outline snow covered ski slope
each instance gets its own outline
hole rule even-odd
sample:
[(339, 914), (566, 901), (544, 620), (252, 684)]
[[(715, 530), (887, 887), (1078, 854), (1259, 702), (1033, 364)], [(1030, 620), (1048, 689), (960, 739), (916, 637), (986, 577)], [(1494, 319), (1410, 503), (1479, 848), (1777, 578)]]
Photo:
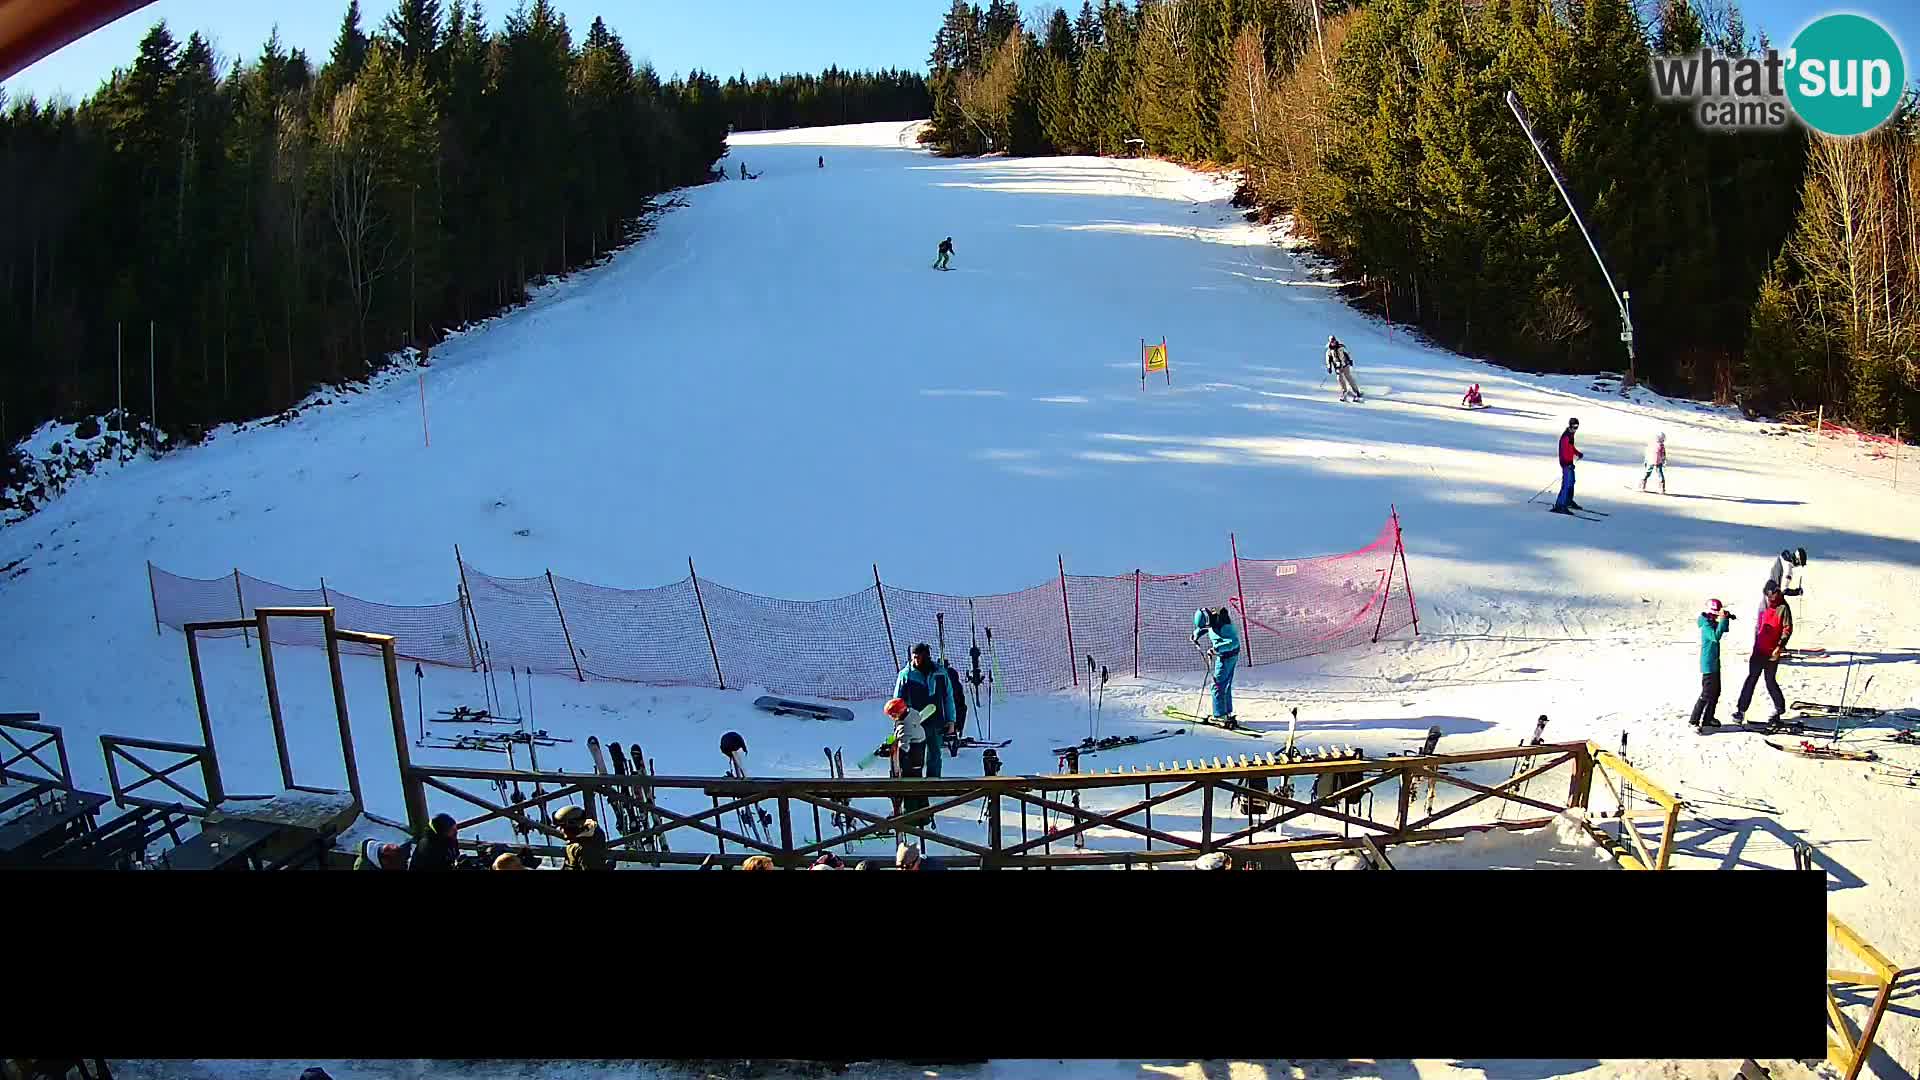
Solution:
[[(432, 447), (422, 445), (419, 384), (409, 372), (279, 426), (219, 434), (208, 445), (87, 479), (39, 514), (0, 533), (0, 705), (66, 727), (81, 779), (105, 784), (92, 737), (102, 730), (181, 740), (198, 735), (180, 636), (154, 629), (144, 564), (195, 577), (246, 574), (405, 605), (454, 596), (453, 544), (487, 572), (640, 587), (680, 579), (692, 554), (704, 579), (779, 597), (836, 597), (870, 585), (873, 562), (900, 586), (960, 593), (1007, 592), (1047, 579), (1059, 556), (1077, 574), (1198, 568), (1223, 562), (1230, 530), (1246, 555), (1280, 557), (1350, 550), (1374, 537), (1390, 503), (1399, 507), (1421, 617), (1419, 638), (1240, 672), (1239, 715), (1261, 725), (1300, 705), (1302, 740), (1402, 751), (1438, 724), (1446, 750), (1517, 742), (1547, 712), (1555, 739), (1631, 737), (1634, 759), (1696, 806), (1677, 866), (1789, 867), (1795, 838), (1819, 844), (1834, 909), (1897, 963), (1920, 964), (1920, 868), (1908, 839), (1920, 818), (1920, 788), (1874, 782), (1862, 766), (1796, 759), (1737, 732), (1696, 738), (1683, 721), (1699, 685), (1693, 613), (1714, 596), (1736, 611), (1720, 718), (1732, 710), (1764, 570), (1785, 545), (1812, 552), (1795, 642), (1831, 651), (1781, 668), (1788, 698), (1920, 706), (1920, 521), (1910, 468), (1898, 489), (1870, 466), (1704, 406), (1595, 390), (1592, 379), (1511, 374), (1426, 345), (1342, 305), (1330, 280), (1227, 205), (1232, 183), (1160, 162), (1072, 158), (941, 160), (916, 150), (903, 124), (735, 136), (729, 160), (760, 176), (697, 188), (636, 247), (437, 347), (425, 378)], [(665, 773), (717, 772), (720, 731), (746, 734), (757, 774), (821, 774), (821, 724), (754, 711), (755, 686), (722, 693), (540, 678), (539, 725), (577, 740), (551, 752), (558, 766), (586, 772), (585, 736), (642, 743)], [(226, 640), (205, 650), (229, 788), (264, 790), (278, 780), (253, 652)], [(1007, 773), (1050, 770), (1048, 749), (1086, 735), (1085, 699), (1070, 692), (995, 707)], [(327, 783), (332, 721), (317, 651), (276, 652), (303, 774)], [(400, 814), (376, 671), (352, 658), (349, 685), (372, 809)], [(1165, 705), (1192, 708), (1201, 670), (1188, 681), (1118, 678), (1106, 689), (1104, 734), (1155, 731)], [(1578, 501), (1609, 516), (1591, 522), (1548, 515), (1556, 438), (1570, 416), (1581, 418)], [(428, 712), (481, 701), (474, 675), (428, 668), (422, 693)], [(1365, 402), (1341, 404), (1321, 359), (1329, 333), (1348, 343)], [(1920, 1021), (1895, 1010), (1881, 1029), (1885, 1065), (1920, 1060)], [(1893, 743), (1894, 717), (1863, 723), (1841, 742), (1920, 765), (1920, 749)], [(877, 700), (826, 736), (860, 758), (883, 731)], [(1642, 445), (1665, 432), (1669, 496), (1638, 492)], [(1167, 339), (1172, 380), (1139, 381), (1139, 341)], [(1232, 735), (1183, 735), (1181, 756), (1231, 749)], [(1467, 383), (1480, 382), (1491, 409), (1458, 408)], [(944, 236), (955, 240), (951, 273), (929, 271)]]

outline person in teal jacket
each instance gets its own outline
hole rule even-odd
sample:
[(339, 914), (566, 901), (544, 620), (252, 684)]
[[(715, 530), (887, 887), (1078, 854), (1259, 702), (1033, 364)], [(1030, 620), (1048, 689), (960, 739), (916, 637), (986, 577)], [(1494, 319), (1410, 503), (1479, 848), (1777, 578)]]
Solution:
[(1701, 730), (1710, 730), (1720, 726), (1714, 716), (1721, 689), (1721, 641), (1730, 626), (1733, 616), (1718, 599), (1709, 599), (1697, 619), (1700, 636), (1700, 667), (1702, 678), (1701, 693), (1692, 710), (1689, 724)]
[(961, 694), (951, 678), (952, 667), (935, 663), (929, 645), (923, 642), (914, 645), (910, 652), (910, 662), (898, 674), (893, 696), (904, 700), (910, 709), (918, 712), (928, 705), (937, 706), (934, 714), (923, 723), (926, 739), (925, 776), (942, 777), (942, 754), (948, 750), (945, 740), (959, 718), (954, 699)]
[(1212, 685), (1212, 712), (1215, 717), (1230, 723), (1234, 721), (1232, 698), (1232, 683), (1241, 647), (1239, 636), (1226, 608), (1198, 609), (1194, 617), (1193, 641), (1209, 658), (1209, 672)]

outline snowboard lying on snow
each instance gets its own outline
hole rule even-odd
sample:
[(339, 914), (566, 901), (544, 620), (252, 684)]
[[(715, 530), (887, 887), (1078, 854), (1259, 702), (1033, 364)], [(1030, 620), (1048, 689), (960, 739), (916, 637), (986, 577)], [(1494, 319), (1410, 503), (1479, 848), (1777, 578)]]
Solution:
[(793, 715), (824, 720), (852, 721), (855, 717), (851, 710), (843, 707), (822, 705), (771, 696), (762, 696), (754, 701), (754, 707), (779, 715)]

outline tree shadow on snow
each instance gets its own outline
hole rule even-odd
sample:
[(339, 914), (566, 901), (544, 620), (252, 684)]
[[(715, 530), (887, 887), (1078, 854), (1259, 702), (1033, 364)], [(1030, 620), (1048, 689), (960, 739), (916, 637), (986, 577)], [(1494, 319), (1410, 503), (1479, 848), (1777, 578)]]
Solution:
[(1486, 1080), (1537, 1080), (1541, 1077), (1573, 1075), (1597, 1067), (1602, 1063), (1596, 1059), (1572, 1059), (1515, 1061), (1470, 1059), (1454, 1061), (1454, 1065), (1460, 1068), (1481, 1070)]
[(1697, 494), (1667, 493), (1664, 497), (1680, 499), (1725, 502), (1754, 505), (1785, 506), (1800, 506), (1806, 504), (1801, 500), (1769, 499)]

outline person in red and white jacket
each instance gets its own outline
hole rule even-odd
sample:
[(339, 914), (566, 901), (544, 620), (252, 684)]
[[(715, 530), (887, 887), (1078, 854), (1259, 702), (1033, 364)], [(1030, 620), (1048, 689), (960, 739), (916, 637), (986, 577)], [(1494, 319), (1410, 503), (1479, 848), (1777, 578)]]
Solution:
[(1566, 514), (1582, 508), (1573, 498), (1575, 483), (1574, 462), (1584, 456), (1575, 446), (1575, 438), (1579, 425), (1578, 418), (1570, 418), (1568, 425), (1559, 439), (1558, 459), (1562, 470), (1562, 481), (1560, 493), (1551, 511), (1557, 513)]
[(1664, 469), (1667, 459), (1667, 453), (1664, 433), (1659, 433), (1646, 447), (1644, 462), (1646, 469), (1639, 487), (1642, 492), (1647, 491), (1647, 481), (1658, 471), (1661, 493), (1666, 495)]
[(1786, 701), (1777, 681), (1777, 668), (1793, 632), (1792, 612), (1778, 583), (1770, 580), (1765, 587), (1766, 604), (1756, 622), (1754, 648), (1749, 660), (1749, 671), (1732, 716), (1737, 721), (1742, 721), (1754, 694), (1756, 684), (1764, 676), (1768, 693), (1775, 706), (1769, 723), (1780, 721), (1786, 710)]

